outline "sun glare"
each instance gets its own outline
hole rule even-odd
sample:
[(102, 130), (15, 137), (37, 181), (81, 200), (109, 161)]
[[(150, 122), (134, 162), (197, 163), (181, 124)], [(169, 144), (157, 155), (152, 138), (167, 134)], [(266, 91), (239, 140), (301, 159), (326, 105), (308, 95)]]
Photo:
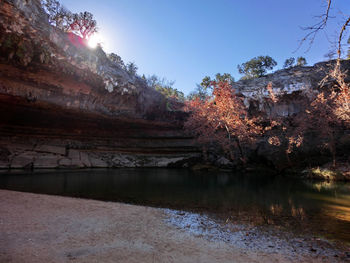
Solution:
[(89, 38), (88, 42), (88, 46), (93, 49), (97, 47), (97, 45), (102, 43), (103, 41), (102, 42), (102, 38), (99, 34), (95, 34)]

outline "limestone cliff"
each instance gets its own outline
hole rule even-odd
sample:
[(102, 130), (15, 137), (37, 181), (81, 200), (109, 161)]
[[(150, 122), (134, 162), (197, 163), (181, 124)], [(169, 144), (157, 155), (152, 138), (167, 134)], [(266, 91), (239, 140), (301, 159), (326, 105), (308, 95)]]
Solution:
[[(243, 95), (246, 106), (256, 110), (265, 112), (270, 115), (287, 116), (291, 116), (301, 110), (301, 105), (303, 105), (305, 101), (315, 96), (321, 90), (321, 83), (329, 72), (335, 65), (335, 61), (319, 62), (313, 66), (297, 66), (286, 69), (280, 70), (262, 77), (253, 79), (241, 80), (237, 82), (233, 85), (237, 92)], [(279, 99), (278, 103), (272, 105), (269, 101), (269, 92), (267, 87), (270, 83), (273, 92)], [(350, 71), (350, 60), (346, 60), (341, 62), (342, 70), (346, 71)], [(326, 88), (332, 84), (332, 79), (327, 79), (326, 83), (322, 83), (323, 88)], [(350, 75), (348, 75), (347, 82), (350, 82)]]
[(187, 160), (198, 156), (198, 151), (192, 144), (192, 139), (184, 135), (181, 124), (181, 113), (167, 111), (167, 102), (163, 95), (148, 87), (142, 79), (136, 76), (131, 76), (124, 70), (109, 60), (101, 48), (89, 49), (82, 39), (73, 34), (65, 33), (49, 25), (46, 15), (42, 9), (39, 0), (8, 0), (0, 2), (0, 168), (118, 167), (186, 165)]
[[(143, 167), (188, 166), (192, 160), (200, 157), (200, 151), (193, 143), (192, 138), (183, 132), (182, 123), (186, 114), (180, 111), (169, 111), (167, 106), (168, 102), (163, 95), (148, 87), (142, 78), (130, 75), (118, 65), (109, 60), (101, 48), (89, 49), (81, 38), (73, 34), (63, 32), (49, 25), (45, 12), (41, 9), (40, 0), (0, 0), (0, 168), (72, 168), (95, 167)], [(245, 98), (245, 103), (251, 112), (264, 112), (270, 115), (291, 116), (301, 110), (308, 98), (319, 91), (321, 81), (329, 70), (332, 63), (317, 63), (312, 67), (295, 67), (279, 71), (260, 78), (235, 82), (233, 86)], [(257, 158), (263, 157), (277, 166), (283, 155), (283, 148), (271, 148), (264, 142), (258, 146), (254, 153)], [(266, 86), (270, 83), (274, 92), (279, 98), (278, 104), (272, 104), (268, 97)], [(343, 69), (350, 69), (350, 61), (344, 61), (342, 65)], [(350, 136), (344, 132), (345, 141)]]
[[(335, 65), (336, 61), (319, 62), (312, 66), (298, 66), (287, 69), (280, 70), (259, 78), (236, 81), (233, 85), (236, 90), (244, 99), (245, 104), (249, 109), (252, 114), (266, 114), (272, 117), (285, 117), (292, 123), (293, 118), (300, 112), (305, 110), (320, 91), (328, 92), (337, 85), (334, 79), (326, 77)], [(322, 141), (317, 135), (320, 131), (312, 130), (307, 134), (303, 144), (291, 154), (289, 156), (294, 166), (320, 165), (330, 160), (329, 153), (327, 146), (327, 141)], [(278, 169), (282, 169), (290, 165), (285, 152), (287, 146), (277, 147), (268, 144), (267, 138), (262, 138), (255, 149), (246, 149), (254, 152), (252, 155), (255, 160), (262, 160)], [(340, 159), (346, 162), (350, 161), (349, 157), (350, 141), (350, 132), (342, 127), (338, 127), (337, 131), (334, 136), (336, 141), (336, 151)], [(341, 70), (349, 73), (350, 67), (350, 60), (343, 60), (341, 63)], [(277, 98), (277, 102), (272, 102), (269, 92), (267, 88), (270, 84), (272, 91)], [(350, 74), (346, 74), (345, 82), (350, 82)], [(292, 130), (296, 128), (292, 125), (288, 128)]]
[(49, 25), (46, 14), (41, 8), (39, 0), (10, 0), (1, 2), (0, 17), (0, 47), (2, 79), (0, 89), (1, 93), (16, 96), (26, 97), (30, 100), (50, 103), (67, 108), (91, 111), (115, 116), (120, 115), (136, 117), (141, 117), (154, 110), (165, 111), (165, 100), (163, 96), (154, 90), (147, 87), (146, 83), (139, 77), (131, 76), (118, 65), (110, 61), (101, 48), (89, 49), (81, 38), (71, 33), (66, 33), (54, 27)]

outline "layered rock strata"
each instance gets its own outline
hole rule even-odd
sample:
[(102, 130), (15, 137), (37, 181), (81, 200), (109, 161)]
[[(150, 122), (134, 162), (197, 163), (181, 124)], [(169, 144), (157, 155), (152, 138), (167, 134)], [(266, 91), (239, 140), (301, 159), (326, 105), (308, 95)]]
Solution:
[(62, 32), (48, 23), (47, 16), (43, 11), (38, 0), (7, 0), (0, 3), (0, 168), (72, 168), (95, 167), (151, 167), (186, 166), (190, 160), (199, 156), (197, 148), (193, 146), (192, 138), (185, 135), (182, 128), (183, 113), (169, 110), (169, 102), (158, 92), (148, 87), (142, 78), (128, 74), (120, 65), (111, 62), (101, 48), (89, 49), (81, 39), (73, 34)]

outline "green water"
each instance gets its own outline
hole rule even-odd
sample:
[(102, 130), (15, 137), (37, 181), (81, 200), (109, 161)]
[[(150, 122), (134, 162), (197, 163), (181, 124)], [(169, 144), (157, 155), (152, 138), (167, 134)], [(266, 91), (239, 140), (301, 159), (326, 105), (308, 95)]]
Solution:
[(350, 242), (350, 184), (342, 183), (312, 182), (255, 174), (236, 174), (220, 172), (214, 173), (196, 173), (181, 169), (112, 169), (108, 170), (41, 171), (31, 172), (0, 172), (0, 188), (26, 192), (41, 193), (137, 204), (149, 206), (172, 208), (206, 213), (219, 219), (257, 225), (268, 224), (301, 231), (342, 241)]

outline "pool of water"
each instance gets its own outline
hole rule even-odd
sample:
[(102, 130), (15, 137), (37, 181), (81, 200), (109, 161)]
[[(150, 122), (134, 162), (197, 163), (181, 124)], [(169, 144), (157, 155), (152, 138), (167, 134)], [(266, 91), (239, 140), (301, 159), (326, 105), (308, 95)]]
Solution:
[(159, 207), (171, 208), (204, 213), (219, 220), (259, 225), (268, 224), (306, 232), (350, 243), (350, 184), (343, 183), (311, 182), (266, 175), (268, 174), (247, 174), (216, 172), (193, 172), (183, 169), (142, 169), (77, 170), (65, 171), (61, 170), (51, 171), (19, 172), (0, 172), (0, 189), (6, 189), (20, 191), (77, 197), (109, 201), (114, 201)]

